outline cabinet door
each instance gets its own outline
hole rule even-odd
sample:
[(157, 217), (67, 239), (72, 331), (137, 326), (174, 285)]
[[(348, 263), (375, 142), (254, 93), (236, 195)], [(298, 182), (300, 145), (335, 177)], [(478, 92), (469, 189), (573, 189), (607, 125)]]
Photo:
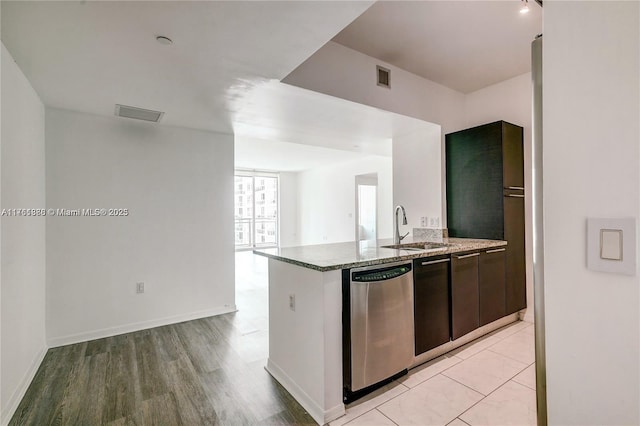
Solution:
[(446, 135), (446, 176), (447, 220), (449, 236), (474, 238), (503, 239), (503, 207), (502, 191), (503, 185), (502, 122), (497, 122)]
[(510, 193), (505, 195), (504, 199), (505, 213), (505, 238), (508, 242), (506, 254), (506, 314), (510, 314), (526, 308), (526, 271), (525, 248), (525, 216), (524, 197), (519, 194), (514, 194)]
[(503, 144), (502, 148), (503, 152), (503, 186), (506, 188), (520, 188), (524, 189), (524, 158), (523, 135), (523, 128), (506, 122), (502, 122), (503, 129), (502, 136)]
[(506, 248), (496, 248), (498, 249), (487, 250), (481, 253), (479, 260), (479, 325), (483, 326), (505, 316), (505, 283), (506, 275), (505, 258)]
[(452, 256), (451, 261), (451, 292), (452, 296), (451, 300), (452, 308), (452, 339), (456, 339), (474, 330), (479, 327), (479, 290), (478, 283), (479, 257), (480, 253), (465, 254), (467, 255)]
[(415, 355), (419, 355), (442, 344), (447, 343), (450, 339), (449, 279), (450, 267), (450, 258), (432, 258), (418, 259), (414, 261), (414, 305)]

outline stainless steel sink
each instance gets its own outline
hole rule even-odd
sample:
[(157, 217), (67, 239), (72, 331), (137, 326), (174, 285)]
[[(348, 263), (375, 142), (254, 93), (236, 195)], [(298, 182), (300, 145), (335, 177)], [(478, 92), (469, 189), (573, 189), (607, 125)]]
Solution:
[(410, 243), (402, 244), (381, 246), (384, 248), (390, 248), (395, 249), (412, 251), (433, 250), (445, 248), (450, 246), (450, 244), (443, 243), (429, 242), (416, 242), (414, 243)]

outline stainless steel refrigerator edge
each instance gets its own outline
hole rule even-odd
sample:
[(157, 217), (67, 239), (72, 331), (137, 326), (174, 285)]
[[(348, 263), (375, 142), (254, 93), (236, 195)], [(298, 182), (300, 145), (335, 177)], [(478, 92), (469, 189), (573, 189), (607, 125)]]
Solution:
[(542, 89), (543, 85), (542, 66), (543, 38), (540, 34), (532, 43), (532, 64), (533, 110), (532, 125), (533, 135), (532, 152), (533, 164), (533, 224), (534, 244), (533, 256), (534, 278), (534, 307), (535, 341), (536, 379), (537, 410), (537, 422), (539, 426), (547, 426), (546, 381), (545, 338), (544, 302), (544, 250), (543, 205), (543, 151), (542, 130), (543, 126), (542, 103)]

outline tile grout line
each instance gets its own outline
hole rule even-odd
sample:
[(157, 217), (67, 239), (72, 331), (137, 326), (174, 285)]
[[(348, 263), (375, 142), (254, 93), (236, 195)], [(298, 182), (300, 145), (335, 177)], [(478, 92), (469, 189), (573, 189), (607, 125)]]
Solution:
[(461, 417), (457, 417), (453, 420), (457, 420), (456, 419), (465, 424), (466, 425), (471, 426), (470, 424), (461, 419), (459, 418)]
[[(495, 350), (491, 350), (491, 348), (487, 348), (486, 350), (490, 351), (495, 354), (501, 355), (512, 360), (525, 364), (530, 364), (526, 362), (515, 358), (514, 357), (504, 353), (496, 352)], [(535, 357), (533, 362), (534, 364), (535, 362)]]
[[(516, 374), (485, 396), (479, 401), (478, 402), (474, 404), (462, 413), (458, 415), (458, 417), (462, 416), (464, 414), (486, 399), (487, 398), (510, 381), (512, 381), (514, 377), (521, 373), (523, 370), (522, 371)], [(516, 383), (529, 389), (532, 389), (515, 381), (513, 382)], [(536, 411), (536, 416), (537, 414), (537, 409)], [(528, 368), (527, 366), (525, 369)], [(460, 419), (463, 421), (465, 420)]]
[[(413, 386), (414, 387), (409, 387), (405, 385), (406, 388), (412, 389), (420, 385), (434, 377), (439, 374), (440, 374), (457, 365), (466, 360), (453, 355), (449, 357), (452, 357), (458, 359), (459, 361), (455, 363), (448, 367), (447, 367), (431, 376)], [(427, 363), (429, 362), (431, 361), (427, 361)]]
[(486, 395), (479, 391), (475, 389), (474, 389), (467, 385), (455, 379), (445, 375), (441, 375), (469, 389), (476, 393), (477, 393), (483, 396), (483, 397), (481, 400), (485, 398), (488, 394)]
[(388, 419), (394, 424), (396, 425), (400, 425), (397, 423), (392, 419), (386, 415), (381, 411), (377, 409), (377, 407), (373, 410), (375, 410)]
[[(365, 414), (371, 411), (376, 410), (394, 423), (397, 424), (378, 408), (392, 401), (407, 392), (421, 385), (427, 381), (439, 375), (449, 379), (477, 393), (483, 397), (452, 420), (452, 421), (461, 416), (474, 407), (514, 378), (519, 374), (535, 363), (535, 361), (529, 364), (490, 350), (490, 348), (507, 338), (512, 336), (520, 332), (529, 327), (529, 325), (502, 338), (499, 338), (497, 342), (487, 347), (482, 349), (476, 353), (465, 359), (457, 356), (454, 354), (447, 356), (456, 358), (460, 360), (456, 363), (440, 371), (434, 375), (424, 380), (412, 387), (409, 387), (400, 382), (394, 380), (397, 384), (406, 388), (402, 392), (390, 399), (377, 405), (373, 408), (355, 417), (348, 422), (344, 424), (344, 426)], [(479, 354), (484, 351), (490, 351), (495, 354), (504, 356), (509, 359), (527, 365), (523, 369), (519, 371), (495, 389), (486, 395), (442, 373), (467, 360)], [(530, 389), (532, 388), (515, 381), (513, 382)], [(462, 421), (467, 424), (464, 420), (460, 419)], [(446, 356), (445, 352), (442, 356)]]
[[(530, 327), (531, 326), (525, 326), (520, 329), (506, 335), (502, 337), (498, 337), (497, 334), (503, 331), (505, 331), (508, 329), (503, 327), (503, 330), (496, 330), (483, 336), (479, 337), (479, 338), (467, 343), (464, 345), (451, 351), (451, 353), (467, 345), (471, 345), (474, 341), (483, 338), (490, 339), (495, 337), (497, 340), (496, 342), (489, 345), (485, 348), (483, 348), (478, 352), (471, 355), (466, 359), (470, 358), (476, 355), (484, 350), (487, 350), (501, 342), (506, 339)], [(517, 323), (512, 323), (504, 327), (512, 327)], [(465, 358), (458, 357), (464, 360)], [(455, 354), (451, 356), (458, 356)]]
[(532, 390), (537, 392), (537, 390), (525, 384), (519, 382), (515, 380), (514, 379), (523, 372), (530, 367), (535, 364), (535, 360), (534, 362), (530, 364), (523, 370), (510, 379), (511, 380), (515, 381), (514, 382), (526, 387)]
[[(484, 395), (483, 399), (487, 397), (505, 384), (509, 381), (513, 380), (516, 376), (520, 374), (525, 370), (530, 367), (533, 363), (528, 365), (521, 370), (519, 371), (502, 383), (495, 389), (490, 392), (486, 395), (485, 395), (481, 392), (457, 380), (456, 379), (443, 374), (442, 375), (478, 393), (482, 395)], [(529, 387), (516, 381), (514, 381), (514, 382), (522, 385), (530, 389)], [(493, 352), (498, 355), (503, 355), (501, 354), (500, 354)]]
[[(345, 423), (341, 426), (346, 426), (353, 421), (358, 418), (371, 411), (375, 410), (380, 411), (380, 413), (384, 415), (378, 408), (379, 407), (411, 390), (412, 389), (406, 386), (401, 383), (397, 382), (398, 385), (404, 387), (405, 389), (400, 393), (392, 398), (374, 406), (372, 409), (366, 411), (350, 420), (346, 423)], [(390, 391), (392, 389), (390, 389), (378, 396), (384, 395), (385, 393)]]
[[(463, 415), (474, 407), (479, 404), (507, 383), (512, 380), (518, 375), (535, 363), (535, 359), (534, 362), (528, 365), (522, 370), (517, 373), (510, 378), (488, 394), (460, 414), (456, 417), (458, 418)], [(448, 376), (444, 375), (443, 376), (448, 378), (482, 395), (482, 393), (465, 385), (465, 384), (461, 383), (454, 379)], [(478, 354), (482, 352), (486, 350), (490, 351), (490, 347), (481, 350)], [(514, 382), (523, 386), (529, 389), (532, 389), (527, 386), (514, 381)], [(491, 352), (501, 355), (496, 352), (492, 351)], [(507, 357), (511, 360), (513, 358)], [(460, 420), (464, 422), (461, 418)], [(476, 353), (473, 356), (477, 355)], [(447, 370), (442, 370), (445, 371)]]

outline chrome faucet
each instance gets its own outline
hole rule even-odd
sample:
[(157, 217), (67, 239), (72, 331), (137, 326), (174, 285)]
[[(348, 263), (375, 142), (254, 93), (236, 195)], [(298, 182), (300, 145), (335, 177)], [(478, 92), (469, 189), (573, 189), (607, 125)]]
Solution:
[(399, 230), (398, 217), (398, 213), (401, 209), (402, 213), (402, 224), (407, 226), (407, 221), (405, 209), (402, 205), (395, 206), (395, 221), (394, 244), (400, 244), (403, 239), (410, 233), (408, 232), (403, 236), (401, 236)]

